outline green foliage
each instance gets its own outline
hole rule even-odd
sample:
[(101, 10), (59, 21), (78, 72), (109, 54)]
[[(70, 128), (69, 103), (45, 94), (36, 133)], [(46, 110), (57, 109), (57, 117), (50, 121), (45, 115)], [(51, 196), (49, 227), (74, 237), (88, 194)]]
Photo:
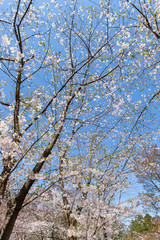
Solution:
[(147, 213), (144, 217), (141, 215), (139, 215), (135, 218), (137, 219), (132, 220), (132, 221), (129, 227), (131, 235), (133, 236), (136, 233), (144, 234), (149, 233), (151, 233), (154, 225), (153, 222), (153, 218), (148, 214)]

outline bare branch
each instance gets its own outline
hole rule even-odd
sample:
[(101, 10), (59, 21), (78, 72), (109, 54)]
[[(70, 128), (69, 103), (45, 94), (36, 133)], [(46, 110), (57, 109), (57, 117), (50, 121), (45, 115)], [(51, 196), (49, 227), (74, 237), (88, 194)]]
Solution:
[(20, 26), (27, 13), (28, 12), (30, 7), (32, 3), (32, 0), (30, 0), (30, 1), (27, 8), (22, 17), (18, 25), (19, 26)]
[(131, 4), (141, 15), (145, 20), (145, 22), (146, 23), (142, 22), (144, 26), (150, 30), (159, 40), (160, 38), (160, 34), (154, 31), (146, 15), (133, 3), (128, 0), (126, 1)]
[(7, 106), (9, 106), (11, 105), (7, 102), (0, 101), (0, 104)]
[(7, 58), (3, 57), (0, 57), (0, 61), (3, 61), (1, 60), (11, 62), (15, 62), (15, 59)]
[(133, 131), (139, 120), (142, 116), (143, 114), (147, 109), (154, 99), (156, 97), (160, 94), (160, 89), (158, 92), (153, 95), (146, 105), (142, 110), (138, 116), (129, 134), (128, 139), (130, 137)]
[(8, 21), (1, 19), (0, 18), (0, 22), (5, 23), (12, 25), (12, 23)]

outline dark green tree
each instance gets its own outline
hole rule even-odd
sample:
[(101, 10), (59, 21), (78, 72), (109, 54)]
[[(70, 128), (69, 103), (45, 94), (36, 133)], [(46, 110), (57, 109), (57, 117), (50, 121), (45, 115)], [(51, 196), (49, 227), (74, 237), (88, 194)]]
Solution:
[(153, 228), (153, 218), (148, 214), (146, 214), (143, 219), (143, 231), (144, 233), (151, 232)]
[(133, 236), (137, 234), (137, 233), (142, 234), (151, 233), (154, 225), (152, 220), (154, 219), (148, 214), (147, 214), (143, 217), (142, 215), (138, 215), (135, 219), (131, 221), (131, 223), (129, 227), (130, 231), (129, 229), (131, 236)]

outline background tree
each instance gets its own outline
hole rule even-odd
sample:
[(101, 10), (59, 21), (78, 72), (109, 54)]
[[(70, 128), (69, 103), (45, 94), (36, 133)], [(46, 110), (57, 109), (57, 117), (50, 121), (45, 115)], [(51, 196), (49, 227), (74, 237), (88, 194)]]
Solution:
[(159, 239), (160, 234), (159, 227), (159, 217), (152, 217), (148, 214), (147, 214), (143, 217), (142, 215), (138, 215), (134, 220), (132, 220), (130, 225), (129, 226), (129, 234), (130, 236), (126, 239), (144, 239), (148, 240), (151, 239), (155, 240)]
[[(22, 209), (46, 192), (47, 200), (52, 206), (58, 218), (60, 213), (65, 219), (65, 226), (59, 225), (60, 231), (73, 240), (79, 237), (96, 240), (99, 235), (103, 239), (110, 233), (112, 226), (117, 217), (115, 211), (123, 212), (115, 199), (116, 195), (126, 180), (125, 172), (125, 161), (126, 155), (122, 150), (125, 140), (126, 132), (119, 127), (123, 122), (124, 111), (127, 111), (127, 106), (123, 109), (124, 102), (119, 76), (126, 50), (121, 52), (115, 47), (119, 30), (113, 27), (117, 22), (113, 22), (114, 13), (109, 3), (102, 9), (102, 5), (80, 6), (77, 0), (62, 5), (55, 1), (40, 4), (31, 0), (12, 1), (7, 7), (7, 15), (5, 9), (0, 21), (3, 32), (1, 47), (1, 119), (0, 127), (1, 167), (0, 190), (2, 204), (6, 205), (6, 212), (0, 231), (0, 240), (6, 240), (10, 238), (17, 218)], [(51, 189), (50, 195), (47, 193)], [(46, 198), (41, 198), (44, 202)]]
[[(159, 68), (160, 64), (159, 53), (159, 41), (160, 37), (159, 26), (159, 20), (160, 16), (159, 11), (159, 1), (142, 1), (123, 1), (122, 5), (125, 13), (122, 17), (122, 21), (124, 26), (124, 37), (128, 29), (133, 28), (129, 32), (132, 37), (131, 43), (133, 50), (129, 54), (131, 59), (128, 65), (132, 62), (133, 66), (129, 75), (132, 84), (136, 84), (137, 88), (136, 93), (132, 95), (135, 102), (135, 108), (137, 108), (136, 115), (134, 110), (135, 123), (132, 128), (132, 139), (139, 141), (139, 146), (135, 143), (137, 154), (134, 155), (131, 167), (136, 174), (140, 182), (144, 184), (145, 189), (147, 190), (147, 194), (143, 195), (145, 204), (150, 202), (158, 212), (159, 206), (159, 178), (158, 174), (159, 164), (158, 155), (153, 156), (154, 151), (158, 154), (159, 144), (159, 103), (158, 105), (160, 92), (159, 85)], [(153, 151), (152, 147), (145, 147), (148, 146), (152, 146), (156, 143), (157, 145)], [(136, 79), (139, 79), (139, 84), (137, 84)], [(128, 39), (127, 36), (125, 42), (128, 43)], [(143, 152), (142, 156), (139, 155), (140, 152)], [(139, 46), (137, 49), (137, 42)], [(138, 96), (143, 96), (142, 98)]]
[(134, 220), (132, 220), (132, 221), (129, 228), (130, 228), (130, 231), (132, 234), (136, 232), (136, 233), (140, 233), (144, 234), (152, 232), (153, 226), (152, 217), (148, 214), (147, 214), (143, 217), (142, 215), (138, 215), (136, 219)]
[(160, 192), (160, 156), (159, 151), (156, 145), (149, 148), (150, 147), (146, 148), (145, 148), (142, 154), (142, 156), (137, 159), (135, 159), (135, 172), (138, 179), (141, 184), (142, 182), (145, 192), (145, 193), (141, 195), (142, 198), (144, 202), (144, 206), (147, 206), (153, 208), (157, 213), (159, 212)]

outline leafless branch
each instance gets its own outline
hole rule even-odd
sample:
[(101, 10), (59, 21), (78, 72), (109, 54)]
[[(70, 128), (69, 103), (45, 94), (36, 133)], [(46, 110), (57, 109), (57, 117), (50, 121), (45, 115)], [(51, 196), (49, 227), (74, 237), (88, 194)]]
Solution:
[(7, 102), (0, 101), (0, 104), (7, 106), (9, 106), (11, 105)]

